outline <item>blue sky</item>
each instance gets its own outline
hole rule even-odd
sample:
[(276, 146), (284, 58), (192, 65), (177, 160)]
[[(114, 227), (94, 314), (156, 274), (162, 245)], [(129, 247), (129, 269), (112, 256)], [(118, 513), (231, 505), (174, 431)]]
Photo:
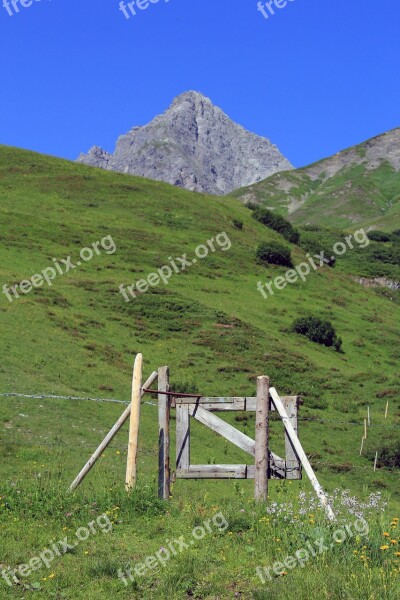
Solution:
[(291, 0), (267, 20), (257, 9), (257, 0), (161, 0), (127, 19), (119, 8), (119, 0), (34, 0), (31, 5), (10, 16), (0, 0), (0, 42), (1, 82), (0, 107), (0, 143), (17, 146), (72, 159), (95, 143), (112, 152), (117, 137), (135, 125), (142, 125), (167, 108), (175, 96), (192, 88), (208, 96), (232, 118), (253, 132), (269, 137), (296, 166), (304, 165), (400, 125), (400, 1), (394, 0)]

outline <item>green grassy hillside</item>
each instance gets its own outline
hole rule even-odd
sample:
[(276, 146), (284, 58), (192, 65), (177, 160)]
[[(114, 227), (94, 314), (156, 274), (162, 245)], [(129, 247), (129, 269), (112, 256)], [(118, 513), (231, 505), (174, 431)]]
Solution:
[[(258, 265), (254, 256), (259, 242), (282, 241), (282, 237), (254, 220), (249, 209), (232, 197), (212, 198), (143, 179), (107, 172), (13, 148), (0, 147), (0, 287), (18, 284), (69, 256), (76, 265), (81, 249), (106, 238), (116, 246), (99, 247), (92, 259), (25, 294), (0, 295), (0, 392), (129, 399), (132, 362), (137, 351), (144, 354), (145, 376), (160, 365), (169, 364), (173, 389), (211, 395), (255, 395), (255, 376), (268, 374), (281, 394), (300, 394), (303, 399), (300, 427), (302, 441), (326, 490), (349, 489), (362, 498), (379, 490), (390, 504), (368, 543), (371, 567), (367, 578), (360, 559), (352, 566), (357, 547), (324, 555), (310, 567), (305, 578), (302, 568), (262, 585), (254, 573), (257, 565), (288, 555), (304, 543), (304, 532), (313, 537), (327, 527), (317, 509), (306, 512), (304, 530), (298, 533), (277, 517), (266, 524), (262, 509), (252, 504), (252, 482), (177, 482), (169, 506), (153, 499), (157, 469), (157, 412), (152, 404), (143, 405), (139, 463), (140, 489), (131, 499), (125, 497), (123, 490), (126, 430), (121, 433), (77, 494), (66, 496), (64, 490), (125, 407), (119, 404), (1, 396), (0, 569), (25, 562), (50, 543), (86, 524), (91, 516), (107, 510), (116, 522), (112, 535), (92, 537), (51, 567), (11, 588), (0, 578), (0, 592), (11, 598), (31, 597), (84, 599), (127, 598), (284, 598), (293, 593), (304, 600), (322, 591), (325, 598), (396, 598), (395, 562), (385, 563), (379, 551), (380, 535), (400, 510), (398, 469), (379, 468), (374, 474), (371, 459), (385, 444), (398, 439), (400, 416), (398, 369), (400, 308), (393, 295), (383, 295), (354, 283), (347, 268), (323, 268), (265, 300), (257, 289), (257, 281), (268, 281), (285, 272), (283, 267)], [(115, 575), (127, 562), (143, 560), (173, 536), (185, 535), (219, 509), (231, 523), (225, 533), (218, 532), (160, 570), (125, 587)], [(195, 248), (213, 238), (215, 251), (170, 278), (126, 303), (118, 286), (132, 284), (181, 256), (193, 259)], [(331, 320), (344, 343), (342, 355), (289, 332), (293, 319), (311, 313)], [(194, 428), (193, 462), (235, 463), (248, 461), (242, 452), (199, 426)], [(270, 484), (271, 501), (287, 502), (309, 488), (308, 482), (274, 482)], [(254, 418), (239, 415), (227, 419), (253, 437)], [(372, 421), (363, 456), (359, 452), (366, 407), (370, 406)], [(280, 454), (283, 440), (281, 423), (272, 423), (272, 449)], [(295, 265), (305, 259), (305, 249), (291, 245)], [(336, 566), (335, 583), (327, 573), (332, 560)], [(384, 420), (385, 403), (389, 398), (389, 418)], [(346, 587), (342, 595), (330, 595), (342, 585)]]
[[(260, 204), (278, 211), (282, 215), (288, 215), (291, 221), (300, 225), (312, 224), (344, 229), (364, 226), (370, 228), (391, 231), (395, 221), (400, 222), (400, 172), (394, 168), (394, 161), (385, 160), (386, 153), (398, 148), (399, 130), (392, 131), (309, 166), (291, 171), (276, 174), (256, 184), (235, 191), (232, 196), (246, 203)], [(372, 159), (367, 153), (375, 146), (376, 157)], [(392, 145), (388, 147), (388, 139), (392, 140)]]

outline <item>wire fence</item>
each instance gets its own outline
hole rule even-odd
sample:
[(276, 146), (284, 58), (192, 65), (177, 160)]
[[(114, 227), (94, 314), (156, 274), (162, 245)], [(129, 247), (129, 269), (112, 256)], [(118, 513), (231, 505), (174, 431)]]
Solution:
[[(53, 395), (45, 394), (37, 394), (31, 395), (13, 392), (6, 393), (0, 393), (0, 397), (12, 397), (30, 399), (58, 399), (62, 400), (83, 401), (90, 401), (102, 403), (111, 403), (122, 404), (128, 406), (130, 403), (127, 401), (116, 399), (104, 398), (86, 397), (64, 396)], [(147, 404), (155, 406), (159, 406), (155, 403), (146, 401), (141, 404)]]
[[(90, 401), (102, 403), (114, 403), (126, 405), (130, 405), (128, 401), (118, 399), (102, 398), (89, 397), (63, 396), (48, 394), (35, 394), (31, 395), (13, 392), (8, 392), (6, 393), (0, 393), (0, 397), (11, 397), (31, 399), (50, 399), (78, 401)], [(323, 419), (319, 417), (301, 417), (297, 420), (305, 422), (311, 422), (319, 424), (326, 424), (349, 425), (357, 427), (364, 427), (364, 421), (359, 421), (353, 420), (349, 421), (339, 420)], [(376, 424), (372, 422), (369, 427), (388, 429), (400, 429), (400, 425), (382, 424)], [(145, 404), (157, 407), (157, 403), (149, 401), (142, 401), (142, 404)]]
[[(0, 445), (24, 446), (50, 448), (62, 450), (77, 449), (87, 449), (88, 453), (94, 450), (93, 444), (89, 444), (85, 441), (75, 444), (66, 441), (61, 438), (57, 439), (60, 433), (48, 432), (46, 437), (54, 436), (57, 440), (53, 442), (46, 441), (41, 437), (29, 436), (29, 438), (21, 438), (21, 440), (7, 439), (3, 436), (0, 440)], [(52, 399), (57, 400), (81, 402), (89, 401), (91, 402), (120, 404), (128, 406), (129, 402), (124, 400), (111, 398), (83, 397), (68, 395), (59, 395), (42, 393), (32, 394), (26, 394), (15, 392), (0, 393), (0, 398), (3, 397), (39, 400)], [(338, 463), (315, 460), (310, 456), (310, 461), (313, 467), (325, 467), (342, 472), (353, 470), (353, 469), (367, 471), (372, 469), (371, 464), (366, 466), (353, 464), (354, 452), (346, 455), (341, 454), (341, 457), (344, 462)], [(364, 428), (364, 421), (351, 420), (351, 421), (329, 419), (325, 419), (318, 417), (299, 417), (299, 421), (317, 424), (324, 424), (347, 425)], [(376, 424), (372, 422), (368, 427), (369, 430), (374, 428), (385, 429), (400, 429), (400, 425), (382, 424)], [(140, 448), (139, 453), (143, 455), (157, 455), (158, 449), (146, 449)], [(120, 446), (110, 445), (107, 449), (115, 450), (123, 453), (127, 450), (126, 446)], [(154, 407), (158, 407), (157, 402), (145, 401), (142, 400), (142, 404), (146, 404)], [(379, 467), (379, 471), (393, 472), (391, 468)], [(98, 433), (105, 433), (102, 429)]]

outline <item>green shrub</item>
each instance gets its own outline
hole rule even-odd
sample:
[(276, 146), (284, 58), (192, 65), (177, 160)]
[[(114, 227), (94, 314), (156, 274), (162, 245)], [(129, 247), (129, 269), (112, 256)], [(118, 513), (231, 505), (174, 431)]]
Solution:
[(299, 242), (300, 236), (299, 232), (294, 228), (290, 222), (280, 215), (270, 210), (263, 208), (256, 208), (253, 213), (253, 217), (260, 222), (268, 227), (281, 234), (285, 239), (291, 243), (296, 244)]
[(262, 243), (258, 246), (257, 253), (257, 257), (260, 262), (283, 266), (292, 267), (293, 265), (289, 248), (280, 244), (276, 242), (272, 242), (268, 243)]
[(388, 234), (382, 231), (376, 230), (368, 232), (368, 237), (371, 241), (380, 242), (388, 242), (392, 239), (391, 238), (390, 234)]
[(334, 327), (329, 321), (313, 316), (309, 316), (307, 317), (302, 317), (294, 321), (292, 325), (292, 331), (305, 336), (312, 341), (328, 347), (334, 347), (336, 351), (341, 352), (342, 341), (341, 338), (337, 337)]
[[(400, 468), (400, 441), (396, 440), (390, 441), (389, 439), (381, 448), (378, 453), (378, 457), (377, 464), (378, 468)], [(375, 451), (371, 451), (368, 453), (368, 457), (371, 461), (375, 461)]]
[(369, 249), (368, 253), (372, 261), (377, 261), (389, 264), (398, 265), (400, 264), (400, 247), (398, 246), (389, 247), (385, 246), (374, 246)]

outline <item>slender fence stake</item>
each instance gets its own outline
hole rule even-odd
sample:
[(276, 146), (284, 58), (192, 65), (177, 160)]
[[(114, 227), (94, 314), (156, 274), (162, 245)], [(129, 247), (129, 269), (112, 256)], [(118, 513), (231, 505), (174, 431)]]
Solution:
[(367, 439), (367, 420), (365, 417), (364, 422), (364, 438)]
[(361, 446), (360, 452), (360, 456), (361, 456), (363, 451), (364, 439), (366, 438), (362, 437)]
[(385, 415), (385, 419), (387, 419), (388, 414), (389, 402), (388, 400), (386, 404)]
[[(69, 491), (74, 491), (80, 484), (97, 461), (100, 456), (111, 442), (130, 416), (131, 410), (131, 405), (129, 405), (101, 443), (70, 486)], [(143, 388), (149, 388), (157, 378), (157, 372), (153, 372), (144, 384)], [(144, 394), (142, 390), (141, 394), (142, 398)]]
[[(168, 500), (170, 496), (170, 398), (168, 395), (159, 393), (158, 398), (159, 439), (159, 462), (158, 485), (158, 496), (163, 499)], [(158, 387), (159, 391), (169, 392), (169, 368), (167, 366), (159, 368), (159, 383)]]
[(142, 383), (142, 372), (143, 358), (141, 353), (136, 356), (134, 365), (132, 386), (131, 409), (129, 433), (125, 487), (127, 492), (131, 491), (136, 486), (137, 466), (137, 460), (138, 440), (140, 416), (140, 406)]
[(283, 404), (275, 388), (271, 387), (269, 391), (276, 409), (279, 413), (289, 437), (290, 438), (300, 460), (320, 501), (322, 506), (325, 508), (328, 517), (331, 521), (335, 521), (336, 519), (335, 515), (328, 501), (328, 499), (317, 479), (313, 469), (306, 455), (286, 412)]
[[(285, 479), (289, 479), (298, 480), (302, 478), (301, 465), (289, 437), (285, 431), (285, 475)], [(296, 433), (297, 437), (299, 437), (298, 426), (298, 412), (299, 398), (297, 397), (283, 397), (282, 400), (286, 411), (289, 417), (291, 423)], [(271, 407), (272, 410), (273, 405)]]
[(255, 478), (254, 496), (255, 500), (266, 502), (268, 493), (268, 481), (269, 459), (268, 439), (269, 433), (269, 391), (270, 379), (265, 376), (257, 377), (257, 393), (256, 416), (255, 449)]
[(375, 459), (374, 464), (374, 472), (375, 472), (377, 467), (378, 451), (376, 451)]

